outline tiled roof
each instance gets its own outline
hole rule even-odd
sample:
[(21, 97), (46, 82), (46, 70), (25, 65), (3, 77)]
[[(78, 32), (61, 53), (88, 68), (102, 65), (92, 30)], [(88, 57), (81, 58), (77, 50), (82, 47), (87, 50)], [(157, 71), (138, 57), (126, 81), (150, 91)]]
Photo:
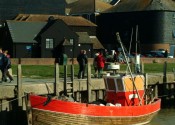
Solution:
[(54, 17), (54, 19), (60, 19), (64, 21), (67, 25), (74, 26), (95, 26), (97, 25), (93, 23), (80, 16), (70, 16), (54, 15), (50, 15), (34, 14), (20, 14), (13, 20), (20, 21), (43, 21), (41, 22), (45, 21), (44, 22), (48, 21), (49, 16), (50, 17)]
[[(29, 22), (13, 21), (7, 21), (7, 23), (12, 39), (14, 43), (36, 43), (36, 41), (34, 39), (40, 31), (46, 24), (46, 22)], [(35, 27), (36, 28), (31, 28), (31, 27)]]
[(101, 43), (96, 36), (89, 36), (87, 32), (76, 32), (79, 36), (79, 43), (88, 43), (93, 44), (93, 49), (104, 49), (103, 45)]
[(76, 32), (79, 36), (79, 43), (91, 43), (92, 45), (92, 43), (89, 36), (87, 32)]
[(101, 12), (108, 9), (112, 7), (113, 6), (109, 4), (101, 1), (99, 0), (95, 0), (95, 2), (94, 4), (94, 0), (78, 0), (77, 2), (73, 3), (71, 3), (70, 7), (68, 4), (68, 6), (70, 9), (70, 14), (75, 14), (90, 13), (94, 13), (94, 11), (97, 12)]
[(104, 49), (104, 47), (101, 43), (96, 36), (90, 36), (91, 41), (93, 44), (93, 49)]
[(158, 10), (166, 10), (175, 11), (175, 1), (171, 0), (120, 0), (120, 2), (115, 6), (114, 6), (111, 8), (105, 11), (105, 13), (114, 12), (125, 12), (140, 11)]

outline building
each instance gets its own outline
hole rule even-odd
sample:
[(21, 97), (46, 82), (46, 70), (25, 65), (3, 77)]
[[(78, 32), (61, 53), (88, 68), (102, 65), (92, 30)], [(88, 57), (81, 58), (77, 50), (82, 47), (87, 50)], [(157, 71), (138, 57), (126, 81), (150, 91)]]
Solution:
[[(70, 16), (52, 15), (39, 15), (31, 14), (33, 15), (27, 14), (20, 14), (13, 20), (8, 20), (6, 25), (4, 31), (5, 32), (2, 39), (1, 46), (5, 49), (9, 50), (9, 51), (12, 56), (12, 57), (19, 58), (33, 58), (37, 57), (48, 58), (59, 58), (64, 52), (69, 58), (72, 57), (76, 57), (81, 49), (85, 49), (86, 50), (89, 57), (93, 57), (93, 48), (98, 49), (98, 48), (93, 46), (99, 46), (99, 49), (104, 48), (101, 44), (96, 37), (96, 25), (85, 19), (81, 17)], [(86, 42), (84, 42), (84, 36), (86, 36)], [(95, 39), (96, 43), (94, 45), (94, 41)]]
[(170, 45), (175, 45), (175, 1), (171, 0), (121, 0), (118, 4), (107, 10), (103, 12), (96, 18), (98, 27), (98, 31), (97, 35), (99, 39), (106, 47), (111, 49), (115, 49), (119, 46), (116, 40), (116, 32), (119, 32), (122, 40), (127, 49), (129, 48), (131, 41), (133, 50), (131, 51), (135, 51), (136, 49), (135, 47), (137, 42), (138, 47), (141, 52), (146, 51), (161, 49), (168, 49), (172, 46)]
[(82, 16), (87, 19), (95, 23), (96, 23), (96, 17), (99, 13), (108, 9), (112, 7), (112, 5), (108, 3), (104, 2), (101, 0), (76, 0), (76, 1), (74, 0), (74, 2), (72, 2), (66, 5), (66, 13), (67, 15), (71, 15), (73, 16), (75, 15)]

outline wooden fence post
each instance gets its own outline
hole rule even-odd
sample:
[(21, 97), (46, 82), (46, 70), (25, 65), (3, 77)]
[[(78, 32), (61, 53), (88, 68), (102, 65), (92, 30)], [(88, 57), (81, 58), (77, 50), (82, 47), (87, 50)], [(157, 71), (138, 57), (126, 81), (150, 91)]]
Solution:
[(25, 99), (26, 109), (27, 121), (27, 125), (32, 125), (32, 116), (31, 103), (29, 98), (30, 94), (29, 93), (25, 93)]
[(18, 106), (22, 106), (22, 95), (23, 97), (22, 88), (22, 71), (21, 64), (18, 64), (17, 73), (17, 91), (18, 91), (17, 95), (18, 101)]
[(91, 88), (92, 90), (91, 81), (91, 66), (89, 62), (88, 64), (87, 77), (87, 84), (88, 98), (88, 103), (91, 102)]
[(166, 75), (167, 69), (167, 62), (165, 60), (164, 64), (163, 73), (163, 83), (166, 83), (167, 81), (167, 73)]
[(63, 88), (64, 92), (64, 95), (68, 96), (67, 95), (67, 65), (64, 65), (64, 90)]
[(58, 95), (58, 91), (59, 77), (59, 64), (57, 63), (55, 63), (55, 76), (54, 89), (54, 95), (58, 96), (56, 95)]
[(74, 93), (75, 88), (74, 83), (74, 65), (72, 63), (71, 68), (71, 75), (72, 87), (72, 96), (74, 97), (75, 96)]

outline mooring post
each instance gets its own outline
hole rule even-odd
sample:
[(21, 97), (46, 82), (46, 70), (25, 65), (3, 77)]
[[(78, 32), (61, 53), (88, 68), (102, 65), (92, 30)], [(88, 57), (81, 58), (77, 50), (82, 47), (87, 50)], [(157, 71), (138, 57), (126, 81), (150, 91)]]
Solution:
[[(165, 60), (163, 70), (163, 95), (168, 95), (168, 91), (167, 80), (167, 63)], [(163, 102), (166, 102), (164, 103), (169, 104), (167, 103), (168, 97), (167, 98), (166, 96), (162, 98)]]
[[(148, 75), (149, 74), (145, 73), (145, 94), (146, 92), (148, 88)], [(148, 98), (146, 94), (145, 95), (146, 104), (149, 103), (147, 102)]]
[(67, 65), (64, 65), (64, 95), (68, 96), (67, 95)]
[(32, 125), (32, 117), (31, 104), (29, 97), (30, 98), (29, 96), (31, 95), (29, 93), (25, 93), (25, 99), (26, 109), (27, 121), (27, 125)]
[(59, 64), (57, 63), (55, 63), (55, 76), (54, 89), (54, 95), (58, 96), (57, 95), (59, 94), (58, 91), (59, 77)]
[(21, 64), (18, 64), (17, 73), (17, 91), (18, 91), (17, 95), (18, 101), (18, 106), (22, 106), (22, 95), (23, 97), (22, 88), (22, 71)]
[(74, 65), (72, 63), (71, 68), (71, 76), (72, 88), (72, 95), (74, 98), (74, 89), (75, 91), (74, 84)]
[(145, 63), (141, 62), (141, 72), (144, 73), (144, 64)]
[(164, 64), (163, 73), (163, 83), (166, 83), (167, 81), (167, 73), (166, 75), (167, 69), (167, 62), (165, 60)]
[(74, 79), (74, 65), (72, 63), (71, 68), (71, 81), (75, 80)]
[(159, 97), (158, 96), (158, 84), (155, 84), (155, 98)]
[(92, 90), (91, 81), (91, 66), (89, 62), (88, 64), (87, 77), (87, 84), (88, 98), (88, 103), (91, 102), (91, 88)]

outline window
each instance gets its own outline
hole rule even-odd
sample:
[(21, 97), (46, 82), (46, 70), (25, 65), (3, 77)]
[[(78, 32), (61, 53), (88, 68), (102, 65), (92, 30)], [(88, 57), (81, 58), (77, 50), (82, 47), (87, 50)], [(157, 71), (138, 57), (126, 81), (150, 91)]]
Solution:
[(53, 39), (51, 39), (47, 38), (46, 41), (46, 49), (53, 49)]
[(73, 39), (70, 39), (70, 44), (73, 45)]
[(117, 83), (118, 91), (124, 91), (124, 89), (123, 84), (121, 79), (117, 79)]
[(175, 14), (173, 14), (173, 18), (175, 18)]
[(107, 78), (107, 82), (108, 90), (116, 91), (115, 83), (115, 79), (113, 78)]

